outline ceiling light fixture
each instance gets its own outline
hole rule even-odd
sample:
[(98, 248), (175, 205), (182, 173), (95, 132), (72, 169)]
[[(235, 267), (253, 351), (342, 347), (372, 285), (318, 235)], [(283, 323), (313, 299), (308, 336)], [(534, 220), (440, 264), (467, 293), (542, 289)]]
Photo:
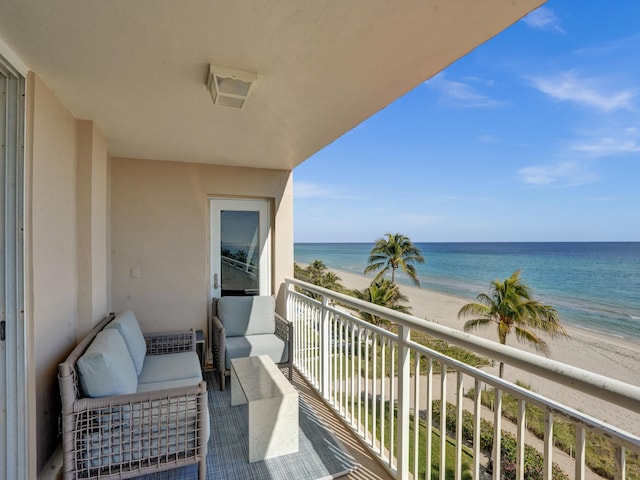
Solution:
[(242, 109), (253, 88), (254, 84), (259, 76), (255, 73), (210, 65), (207, 83), (214, 105)]

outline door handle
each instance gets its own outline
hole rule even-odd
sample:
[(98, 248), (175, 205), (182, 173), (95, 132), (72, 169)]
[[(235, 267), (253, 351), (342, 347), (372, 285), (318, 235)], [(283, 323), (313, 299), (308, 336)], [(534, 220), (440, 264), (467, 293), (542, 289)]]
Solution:
[(213, 287), (214, 289), (218, 289), (219, 288), (218, 279), (218, 274), (216, 273), (214, 273), (213, 282)]

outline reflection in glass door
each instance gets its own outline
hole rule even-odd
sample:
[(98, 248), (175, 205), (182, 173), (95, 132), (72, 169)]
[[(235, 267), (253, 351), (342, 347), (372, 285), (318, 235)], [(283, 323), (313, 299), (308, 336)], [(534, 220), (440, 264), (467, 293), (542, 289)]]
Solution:
[(211, 249), (212, 297), (235, 295), (248, 295), (269, 294), (268, 202), (261, 200), (233, 200), (211, 199)]

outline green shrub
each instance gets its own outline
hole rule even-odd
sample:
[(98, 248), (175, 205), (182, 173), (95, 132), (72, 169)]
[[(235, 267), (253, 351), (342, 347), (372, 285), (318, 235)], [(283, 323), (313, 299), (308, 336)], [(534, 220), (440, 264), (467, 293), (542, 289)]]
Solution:
[[(517, 443), (514, 436), (507, 432), (502, 432), (501, 441), (501, 479), (511, 480), (516, 478)], [(542, 455), (532, 447), (525, 445), (525, 456), (524, 460), (525, 478), (532, 480), (543, 480), (544, 476), (543, 471), (544, 460)], [(481, 418), (480, 439), (480, 450), (487, 455), (491, 455), (493, 444), (493, 424)], [(473, 415), (465, 409), (462, 416), (462, 437), (465, 444), (469, 445), (473, 444)], [(455, 437), (456, 419), (456, 406), (447, 402), (446, 423), (447, 433)], [(567, 480), (570, 478), (554, 463), (551, 477), (555, 480)], [(433, 406), (433, 419), (434, 425), (439, 425), (441, 401), (434, 401)]]
[[(586, 441), (586, 466), (604, 479), (613, 480), (616, 472), (615, 453), (615, 446), (611, 440), (602, 435), (592, 431), (588, 431)], [(554, 421), (554, 432), (553, 439), (555, 447), (571, 455), (575, 449), (575, 424), (562, 416), (555, 416)], [(540, 439), (544, 440), (545, 423), (544, 412), (541, 408), (527, 404), (526, 409), (527, 430)], [(518, 399), (508, 394), (503, 394), (502, 399), (503, 409), (502, 416), (516, 424), (518, 419)], [(640, 478), (640, 461), (637, 454), (629, 454), (627, 458), (627, 478)], [(493, 390), (481, 392), (481, 401), (483, 405), (492, 408), (494, 399), (494, 394)], [(472, 388), (467, 394), (472, 399), (475, 393)], [(522, 387), (529, 389), (528, 385), (517, 383)]]

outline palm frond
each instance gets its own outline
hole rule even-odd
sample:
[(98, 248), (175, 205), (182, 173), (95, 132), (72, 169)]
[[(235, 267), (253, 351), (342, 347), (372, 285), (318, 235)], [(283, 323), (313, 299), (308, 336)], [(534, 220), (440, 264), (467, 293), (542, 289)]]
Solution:
[(480, 327), (484, 327), (488, 325), (493, 322), (493, 320), (485, 317), (486, 318), (478, 318), (466, 321), (464, 325), (464, 330), (467, 331), (480, 328)]
[(482, 316), (487, 318), (491, 316), (491, 311), (489, 307), (481, 303), (470, 303), (465, 305), (459, 310), (458, 314), (458, 318), (469, 316)]
[(550, 352), (548, 345), (543, 339), (529, 329), (524, 328), (516, 326), (514, 330), (516, 337), (519, 342), (528, 344), (534, 347), (538, 351), (548, 356)]

